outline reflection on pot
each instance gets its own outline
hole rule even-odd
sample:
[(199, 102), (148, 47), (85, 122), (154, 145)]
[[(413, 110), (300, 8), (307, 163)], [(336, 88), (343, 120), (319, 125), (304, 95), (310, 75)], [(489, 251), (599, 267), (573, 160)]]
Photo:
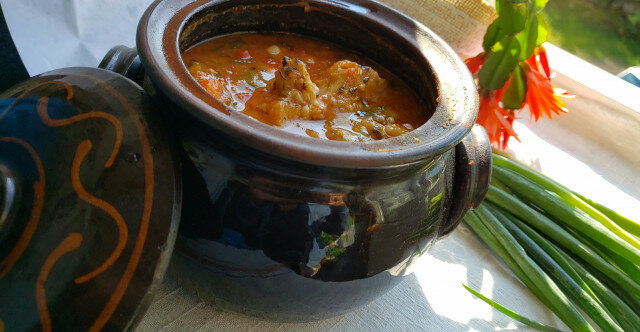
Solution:
[[(231, 309), (283, 320), (305, 320), (322, 318), (345, 312), (377, 297), (381, 290), (396, 284), (410, 271), (410, 264), (434, 241), (443, 216), (443, 197), (449, 196), (452, 177), (446, 168), (451, 167), (452, 153), (446, 153), (422, 164), (361, 173), (345, 174), (343, 180), (336, 180), (339, 170), (331, 170), (332, 179), (301, 171), (297, 164), (285, 162), (276, 166), (221, 151), (203, 138), (184, 133), (184, 209), (172, 274), (184, 285)], [(194, 280), (194, 274), (207, 280), (204, 284)]]

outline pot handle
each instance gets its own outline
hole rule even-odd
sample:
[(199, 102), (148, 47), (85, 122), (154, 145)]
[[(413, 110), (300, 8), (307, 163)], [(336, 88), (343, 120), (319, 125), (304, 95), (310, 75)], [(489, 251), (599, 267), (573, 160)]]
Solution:
[(98, 68), (104, 69), (118, 73), (128, 78), (142, 86), (144, 78), (144, 70), (136, 49), (127, 47), (122, 45), (118, 45), (111, 48), (104, 57), (98, 66)]
[(491, 177), (492, 155), (490, 142), (487, 134), (483, 127), (479, 125), (475, 125), (472, 129), (455, 148), (455, 167), (453, 183), (453, 190), (450, 209), (447, 217), (441, 226), (439, 232), (439, 237), (443, 237), (451, 233), (460, 223), (464, 215), (472, 208), (480, 204), (483, 200), (488, 189)]

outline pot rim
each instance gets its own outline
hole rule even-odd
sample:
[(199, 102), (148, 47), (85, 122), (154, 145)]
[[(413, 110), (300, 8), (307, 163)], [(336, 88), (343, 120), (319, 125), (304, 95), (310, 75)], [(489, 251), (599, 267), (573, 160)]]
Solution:
[[(249, 147), (280, 158), (322, 166), (348, 168), (372, 168), (401, 165), (423, 161), (452, 148), (470, 131), (477, 117), (478, 96), (473, 78), (462, 61), (444, 41), (423, 25), (404, 15), (382, 4), (367, 0), (280, 0), (265, 2), (245, 0), (157, 0), (147, 10), (140, 21), (137, 33), (137, 48), (147, 74), (160, 90), (183, 110), (207, 125), (226, 134), (230, 139)], [(322, 141), (292, 133), (267, 125), (241, 113), (233, 111), (210, 94), (191, 76), (181, 58), (179, 47), (179, 39), (185, 25), (193, 15), (213, 6), (228, 3), (246, 6), (248, 2), (255, 5), (300, 6), (307, 8), (327, 9), (332, 13), (357, 16), (357, 20), (367, 20), (391, 30), (397, 38), (402, 38), (418, 50), (424, 62), (428, 63), (437, 84), (437, 105), (433, 114), (426, 123), (411, 132), (397, 137), (376, 141), (360, 142)]]

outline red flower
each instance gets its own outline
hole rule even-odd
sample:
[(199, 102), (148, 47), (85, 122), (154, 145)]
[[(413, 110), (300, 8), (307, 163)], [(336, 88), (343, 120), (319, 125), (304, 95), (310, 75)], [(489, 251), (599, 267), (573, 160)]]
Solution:
[(509, 82), (502, 89), (494, 91), (480, 89), (480, 104), (477, 122), (485, 128), (492, 144), (496, 144), (500, 149), (505, 149), (511, 135), (517, 139), (517, 135), (512, 128), (512, 124), (515, 118), (513, 111), (504, 109), (500, 106), (500, 101)]
[[(565, 104), (559, 97), (571, 97), (566, 92), (556, 88), (551, 83), (551, 73), (545, 49), (539, 45), (532, 57), (520, 64), (525, 68), (527, 91), (522, 107), (528, 105), (531, 115), (531, 119), (537, 121), (544, 115), (551, 119), (553, 114), (566, 113)], [(512, 136), (519, 140), (512, 126), (516, 110), (504, 109), (500, 103), (505, 91), (509, 86), (512, 80), (508, 80), (502, 88), (491, 92), (479, 86), (480, 104), (477, 122), (485, 128), (492, 143), (501, 149), (505, 149), (509, 140)], [(472, 58), (466, 59), (465, 63), (472, 74), (476, 74), (487, 58), (487, 53), (483, 52)]]
[(486, 59), (487, 55), (487, 52), (483, 52), (474, 57), (466, 59), (465, 62), (471, 74), (475, 74), (480, 68), (483, 64)]
[(567, 112), (565, 104), (558, 96), (565, 94), (554, 88), (550, 82), (550, 79), (539, 71), (538, 68), (533, 68), (530, 66), (525, 67), (525, 72), (527, 79), (527, 91), (525, 100), (525, 104), (529, 106), (532, 120), (538, 121), (544, 114), (551, 120), (553, 114), (559, 115)]

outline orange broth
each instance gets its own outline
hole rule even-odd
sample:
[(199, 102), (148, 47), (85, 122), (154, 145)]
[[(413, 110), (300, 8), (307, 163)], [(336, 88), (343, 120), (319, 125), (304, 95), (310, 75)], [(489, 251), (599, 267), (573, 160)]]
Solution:
[(233, 110), (243, 113), (266, 124), (279, 127), (286, 131), (321, 139), (352, 141), (367, 141), (399, 136), (416, 128), (428, 121), (428, 115), (413, 92), (402, 82), (385, 69), (362, 57), (346, 51), (334, 45), (298, 35), (279, 33), (243, 33), (218, 37), (196, 45), (183, 53), (182, 58), (190, 73), (206, 90)]

